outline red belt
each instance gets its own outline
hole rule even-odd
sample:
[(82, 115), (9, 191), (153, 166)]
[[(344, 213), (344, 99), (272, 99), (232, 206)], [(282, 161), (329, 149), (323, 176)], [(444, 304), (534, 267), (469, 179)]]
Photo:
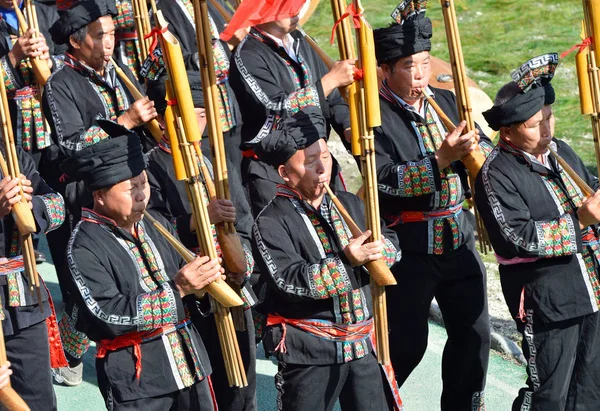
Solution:
[(258, 160), (258, 158), (253, 149), (242, 150), (242, 154), (244, 158), (251, 158), (257, 160)]
[(312, 335), (333, 342), (353, 342), (362, 340), (370, 336), (373, 329), (373, 320), (371, 319), (354, 324), (339, 324), (324, 320), (308, 319), (293, 319), (287, 318), (274, 314), (268, 314), (266, 326), (282, 325), (282, 336), (280, 341), (275, 350), (283, 353), (287, 352), (285, 341), (287, 331), (286, 324), (288, 324)]
[(165, 334), (168, 334), (191, 323), (187, 317), (186, 319), (177, 324), (150, 331), (145, 331), (128, 333), (117, 337), (113, 339), (100, 340), (97, 344), (97, 349), (96, 358), (104, 358), (109, 351), (113, 351), (132, 346), (134, 347), (134, 356), (136, 360), (136, 379), (140, 379), (142, 368), (142, 363), (141, 344), (157, 338)]
[(396, 215), (386, 216), (386, 220), (392, 220), (392, 223), (388, 224), (388, 227), (392, 227), (399, 224), (404, 223), (421, 222), (430, 220), (447, 218), (455, 216), (462, 212), (462, 204), (450, 208), (441, 210), (425, 211), (403, 211)]

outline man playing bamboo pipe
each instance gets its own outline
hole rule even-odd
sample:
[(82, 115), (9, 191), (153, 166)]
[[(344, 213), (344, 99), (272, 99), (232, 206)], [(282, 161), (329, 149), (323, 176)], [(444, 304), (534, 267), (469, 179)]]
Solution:
[[(597, 191), (599, 180), (588, 172), (583, 162), (564, 141), (552, 138), (553, 120), (551, 104), (554, 100), (554, 91), (549, 82), (559, 58), (555, 53), (534, 58), (513, 72), (513, 81), (502, 87), (496, 96), (494, 106), (483, 114), (491, 128), (500, 131), (500, 140), (481, 170), (476, 183), (476, 192), (486, 194), (476, 197), (476, 202), (487, 229), (498, 260), (503, 292), (509, 309), (523, 338), (523, 352), (527, 360), (527, 388), (521, 389), (513, 404), (513, 410), (525, 409), (551, 411), (600, 409), (600, 371), (599, 300), (597, 288), (600, 277), (600, 256), (598, 223), (600, 219), (600, 195)], [(548, 152), (550, 145), (596, 193), (586, 199), (574, 181)]]
[[(65, 215), (63, 198), (48, 186), (37, 171), (34, 162), (25, 151), (17, 146), (17, 154), (21, 175), (21, 184), (23, 188), (23, 197), (19, 193), (18, 179), (2, 175), (0, 182), (0, 259), (0, 312), (8, 360), (12, 363), (12, 386), (33, 410), (56, 410), (56, 400), (52, 384), (51, 359), (55, 354), (62, 355), (62, 349), (54, 312), (48, 293), (42, 281), (41, 302), (35, 293), (30, 292), (30, 276), (24, 272), (24, 265), (19, 242), (19, 234), (11, 212), (14, 204), (23, 198), (29, 202), (34, 216), (38, 233), (46, 233), (59, 227), (64, 221)], [(2, 154), (6, 157), (6, 151), (2, 145)], [(40, 311), (40, 303), (44, 308)]]
[[(151, 194), (145, 169), (145, 161), (138, 136), (115, 123), (99, 120), (104, 131), (112, 137), (75, 154), (62, 165), (67, 174), (83, 181), (93, 193), (93, 209), (84, 209), (82, 219), (73, 232), (67, 252), (67, 257), (78, 304), (80, 309), (75, 328), (97, 342), (98, 350), (96, 367), (99, 387), (109, 410), (217, 410), (210, 389), (210, 364), (201, 338), (188, 316), (187, 304), (192, 304), (205, 286), (220, 278), (222, 271), (219, 261), (201, 257), (185, 265), (182, 258), (152, 224), (148, 224), (141, 218)], [(153, 216), (169, 228), (169, 222), (158, 214)]]
[[(299, 9), (303, 2), (299, 2), (296, 10), (290, 5), (290, 14), (256, 22), (234, 53), (230, 73), (230, 84), (236, 94), (242, 115), (242, 146), (245, 158), (242, 167), (244, 183), (248, 189), (254, 216), (275, 196), (276, 184), (283, 182), (276, 172), (253, 153), (254, 146), (264, 138), (280, 119), (290, 116), (307, 106), (319, 106), (327, 122), (327, 137), (332, 126), (340, 136), (349, 136), (350, 127), (348, 107), (336, 88), (350, 84), (354, 81), (354, 61), (337, 61), (330, 71), (297, 29)], [(272, 3), (281, 8), (295, 0)], [(334, 185), (343, 187), (337, 176)], [(334, 176), (339, 175), (336, 169)]]
[[(82, 206), (91, 206), (91, 196), (78, 184), (61, 175), (58, 164), (79, 150), (107, 138), (107, 134), (96, 124), (97, 119), (110, 119), (139, 132), (140, 137), (144, 134), (139, 127), (157, 116), (151, 101), (146, 98), (135, 101), (116, 74), (110, 59), (113, 55), (115, 30), (112, 17), (118, 13), (113, 0), (70, 2), (70, 9), (60, 4), (62, 11), (60, 19), (50, 29), (54, 43), (68, 45), (68, 51), (65, 55), (65, 65), (53, 74), (45, 86), (42, 107), (51, 127), (54, 145), (47, 149), (45, 161), (55, 167), (45, 169), (45, 176), (53, 187), (64, 195), (68, 210), (76, 224)], [(50, 247), (61, 285), (70, 276), (65, 265), (64, 254), (72, 226), (68, 224), (49, 239)], [(76, 385), (81, 382), (80, 356), (85, 352), (82, 346), (65, 344), (72, 368), (78, 367), (73, 374), (67, 368), (59, 372), (67, 385)], [(69, 335), (72, 311), (72, 305), (68, 297), (68, 290), (63, 289), (67, 310), (61, 321), (64, 340), (75, 342), (81, 340), (76, 334)], [(139, 85), (127, 67), (121, 67), (134, 83)]]
[[(254, 267), (254, 261), (251, 254), (250, 233), (253, 220), (239, 176), (235, 173), (229, 173), (229, 186), (232, 200), (214, 199), (208, 203), (208, 211), (210, 222), (214, 224), (226, 221), (235, 222), (235, 227), (242, 240), (247, 262), (247, 269), (245, 273), (228, 273), (228, 279), (242, 286), (242, 297), (244, 301), (245, 331), (237, 331), (237, 337), (249, 385), (244, 388), (229, 387), (214, 316), (210, 314), (210, 307), (201, 307), (202, 315), (196, 310), (192, 310), (192, 320), (200, 332), (213, 366), (211, 378), (216, 399), (220, 410), (243, 411), (256, 410), (256, 347), (254, 327), (251, 309), (255, 299), (248, 280)], [(148, 154), (148, 175), (151, 192), (149, 208), (154, 209), (175, 223), (175, 227), (182, 242), (191, 250), (198, 249), (197, 238), (191, 217), (191, 209), (185, 183), (176, 179), (170, 146), (165, 135), (163, 141)], [(200, 131), (204, 130), (206, 122), (203, 91), (199, 71), (187, 71), (193, 101), (198, 120)], [(164, 115), (167, 105), (164, 78), (160, 80), (148, 82), (148, 95), (154, 102), (159, 114), (158, 121), (164, 126)], [(212, 170), (209, 154), (204, 156), (204, 163)]]
[[(331, 410), (338, 398), (343, 410), (379, 410), (393, 409), (391, 401), (386, 400), (387, 382), (375, 358), (371, 338), (373, 309), (367, 271), (362, 266), (367, 262), (384, 258), (389, 267), (400, 259), (400, 253), (391, 240), (396, 241), (395, 235), (384, 227), (382, 241), (367, 242), (370, 230), (353, 239), (338, 209), (326, 193), (323, 183), (330, 183), (332, 158), (325, 142), (326, 130), (325, 121), (317, 107), (307, 107), (283, 122), (281, 130), (274, 131), (255, 148), (270, 166), (274, 166), (285, 183), (277, 186), (277, 195), (259, 214), (253, 227), (255, 255), (264, 283), (259, 311), (268, 316), (264, 336), (265, 351), (279, 359), (279, 371), (275, 378), (279, 410)], [(351, 193), (339, 192), (339, 198), (356, 223), (364, 229), (364, 210), (361, 200)]]
[[(462, 135), (463, 123), (453, 133), (447, 133), (434, 110), (420, 94), (423, 90), (431, 96), (455, 124), (459, 124), (455, 96), (450, 92), (429, 87), (432, 25), (423, 10), (404, 19), (403, 24), (394, 23), (390, 27), (375, 30), (374, 35), (377, 59), (385, 77), (380, 92), (382, 126), (375, 128), (375, 146), (381, 215), (398, 236), (403, 253), (403, 260), (392, 269), (398, 283), (396, 287), (387, 287), (391, 358), (399, 385), (403, 384), (424, 355), (427, 345), (429, 306), (435, 296), (443, 314), (448, 336), (442, 362), (443, 390), (441, 401), (441, 410), (479, 409), (484, 403), (484, 390), (490, 342), (486, 292), (485, 269), (475, 248), (473, 226), (462, 211), (462, 205), (468, 190), (467, 175), (460, 159), (473, 150), (478, 134), (473, 132)], [(491, 149), (491, 142), (483, 137), (479, 144)]]

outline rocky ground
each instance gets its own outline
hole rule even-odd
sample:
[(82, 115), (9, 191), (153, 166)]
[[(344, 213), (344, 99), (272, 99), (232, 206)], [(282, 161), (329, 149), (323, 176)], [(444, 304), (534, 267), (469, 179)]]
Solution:
[[(520, 344), (521, 337), (517, 330), (508, 310), (502, 293), (497, 264), (492, 252), (482, 257), (487, 271), (488, 302), (491, 327), (492, 331), (502, 335)], [(348, 154), (337, 135), (334, 135), (329, 141), (329, 146), (332, 153), (340, 164), (343, 171), (343, 176), (349, 191), (355, 192), (360, 188), (361, 180), (357, 166), (352, 156)]]

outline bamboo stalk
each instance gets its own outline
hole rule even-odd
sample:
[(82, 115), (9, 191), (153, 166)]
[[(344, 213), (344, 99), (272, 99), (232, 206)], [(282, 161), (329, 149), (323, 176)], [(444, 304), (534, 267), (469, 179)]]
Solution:
[(147, 57), (149, 52), (148, 45), (144, 37), (148, 33), (145, 29), (143, 21), (143, 16), (140, 9), (140, 4), (139, 0), (132, 0), (132, 5), (136, 30), (138, 38), (138, 45), (140, 53), (140, 61), (145, 61)]
[[(125, 72), (117, 65), (115, 61), (111, 57), (111, 61), (115, 69), (120, 81), (124, 83), (125, 86), (129, 91), (134, 99), (137, 100), (145, 98), (135, 85), (127, 76)], [(145, 125), (158, 144), (162, 139), (163, 131), (160, 126), (156, 119), (153, 119), (148, 122)]]
[(600, 81), (597, 64), (596, 55), (596, 44), (598, 24), (600, 17), (594, 13), (598, 10), (597, 4), (599, 0), (582, 0), (584, 16), (584, 25), (587, 35), (591, 36), (593, 40), (589, 46), (587, 56), (590, 93), (593, 106), (593, 111), (590, 116), (596, 159), (596, 165), (598, 170), (600, 170), (600, 126), (598, 117), (600, 113)]
[[(25, 0), (25, 12), (27, 13), (30, 25), (29, 25), (18, 4), (17, 0), (12, 0), (16, 15), (19, 22), (20, 29), (24, 33), (30, 28), (34, 29), (35, 32), (33, 36), (35, 39), (38, 35), (39, 31), (35, 7), (30, 0)], [(51, 74), (50, 69), (46, 60), (42, 60), (38, 57), (29, 60), (36, 79), (39, 85), (43, 88)]]

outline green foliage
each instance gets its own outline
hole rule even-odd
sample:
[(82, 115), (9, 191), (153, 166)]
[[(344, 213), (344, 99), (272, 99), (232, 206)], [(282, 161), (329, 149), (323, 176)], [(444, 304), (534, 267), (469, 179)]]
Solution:
[[(468, 75), (493, 99), (498, 89), (510, 79), (510, 72), (532, 57), (549, 52), (561, 53), (580, 41), (581, 21), (583, 14), (581, 0), (542, 0), (526, 2), (514, 0), (459, 0), (455, 3), (465, 63), (468, 68)], [(574, 52), (560, 62), (553, 83), (558, 97), (554, 106), (556, 118), (556, 137), (566, 140), (582, 158), (588, 167), (595, 168), (595, 159), (590, 120), (580, 114)], [(330, 5), (327, 0), (322, 0), (318, 8), (304, 28), (331, 56), (338, 56), (337, 46), (329, 44), (333, 22)], [(434, 29), (432, 54), (447, 61), (448, 54), (442, 10), (440, 2), (430, 0), (427, 15), (432, 21)], [(392, 22), (390, 14), (400, 0), (362, 0), (366, 17), (374, 28), (385, 26)]]

